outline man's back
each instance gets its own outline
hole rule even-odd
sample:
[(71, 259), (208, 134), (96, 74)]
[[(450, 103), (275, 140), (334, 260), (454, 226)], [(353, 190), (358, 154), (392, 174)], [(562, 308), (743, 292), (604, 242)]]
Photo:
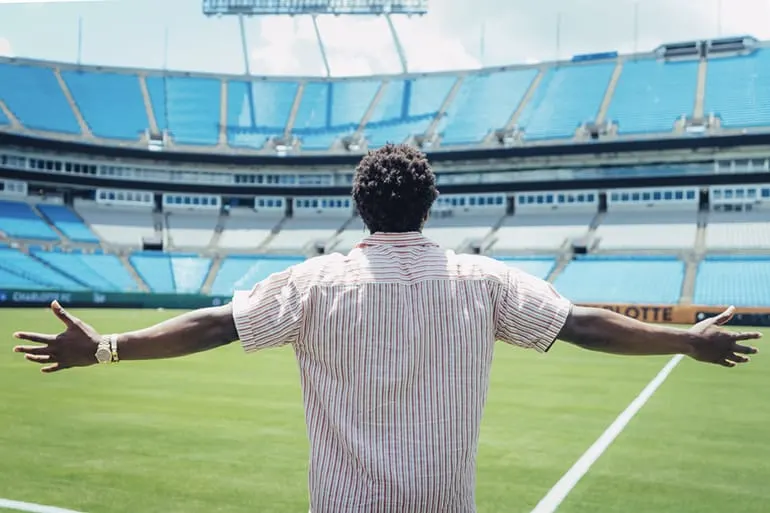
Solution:
[[(299, 363), (311, 449), (310, 476), (311, 505), (314, 512), (373, 511), (427, 512), (474, 511), (475, 461), (480, 422), (486, 397), (495, 338), (545, 351), (556, 336), (569, 310), (569, 303), (542, 282), (488, 258), (445, 252), (418, 233), (372, 235), (348, 255), (331, 255), (307, 261), (281, 275), (267, 296), (263, 290), (234, 302), (239, 332), (248, 333), (250, 324), (262, 325), (273, 312), (265, 311), (265, 297), (276, 297), (275, 310), (284, 320), (276, 328), (286, 334), (283, 342), (293, 342)], [(247, 350), (265, 347), (264, 335), (242, 341)], [(248, 313), (259, 311), (260, 319)]]

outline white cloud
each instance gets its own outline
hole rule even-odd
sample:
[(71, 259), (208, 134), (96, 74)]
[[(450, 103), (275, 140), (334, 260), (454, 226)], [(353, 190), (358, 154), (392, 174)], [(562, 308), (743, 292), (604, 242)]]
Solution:
[(4, 37), (0, 37), (0, 56), (10, 57), (14, 56), (12, 46), (9, 40)]

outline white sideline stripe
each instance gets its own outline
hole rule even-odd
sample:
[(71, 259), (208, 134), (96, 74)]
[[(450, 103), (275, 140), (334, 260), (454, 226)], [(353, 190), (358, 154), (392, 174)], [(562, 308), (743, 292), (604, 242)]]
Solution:
[(0, 508), (1, 508), (32, 513), (81, 513), (76, 511), (62, 508), (18, 501), (0, 498)]
[(643, 406), (681, 360), (684, 355), (676, 355), (669, 361), (653, 379), (593, 444), (552, 488), (533, 510), (532, 513), (553, 513), (579, 481), (627, 425), (634, 416)]

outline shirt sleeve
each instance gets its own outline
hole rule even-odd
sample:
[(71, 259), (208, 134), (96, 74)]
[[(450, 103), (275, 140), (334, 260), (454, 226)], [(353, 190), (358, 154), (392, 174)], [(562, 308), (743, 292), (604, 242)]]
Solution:
[(301, 295), (292, 279), (292, 267), (284, 271), (273, 274), (257, 284), (249, 291), (235, 291), (233, 298), (233, 315), (236, 328), (244, 350), (250, 352), (297, 342), (303, 318)]
[(498, 297), (496, 321), (496, 338), (513, 345), (536, 349), (541, 352), (548, 351), (565, 323), (572, 307), (571, 302), (559, 294), (550, 283), (510, 267), (505, 273), (501, 292)]

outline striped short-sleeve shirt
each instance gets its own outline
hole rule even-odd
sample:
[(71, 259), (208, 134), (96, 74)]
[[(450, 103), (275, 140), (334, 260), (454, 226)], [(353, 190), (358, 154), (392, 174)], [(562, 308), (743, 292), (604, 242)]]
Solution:
[(299, 364), (310, 450), (309, 477), (310, 508), (315, 513), (374, 512), (424, 513), (475, 512), (475, 467), (480, 424), (488, 388), (495, 340), (545, 352), (553, 344), (572, 306), (546, 282), (487, 257), (446, 252), (419, 233), (394, 234), (378, 233), (366, 238), (347, 255), (335, 254), (317, 257), (266, 278), (250, 291), (236, 292), (233, 300), (234, 318), (243, 347), (248, 352), (292, 343)]

